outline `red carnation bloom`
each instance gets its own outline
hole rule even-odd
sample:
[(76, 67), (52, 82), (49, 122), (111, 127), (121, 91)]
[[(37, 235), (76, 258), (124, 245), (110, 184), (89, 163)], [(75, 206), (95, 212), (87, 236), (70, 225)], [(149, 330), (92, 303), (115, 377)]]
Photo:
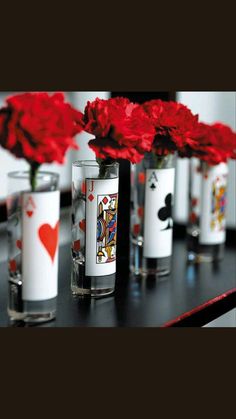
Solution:
[(38, 93), (26, 93), (13, 96), (7, 99), (7, 106), (0, 110), (0, 144), (18, 158), (25, 158), (30, 164), (34, 163), (39, 164), (56, 162), (63, 163), (65, 154), (69, 147), (78, 148), (73, 138), (78, 133), (82, 131), (82, 113), (76, 110), (69, 104), (64, 102), (64, 95), (61, 93), (57, 93), (50, 96), (48, 93), (40, 92)]
[(97, 157), (103, 159), (126, 159), (134, 163), (140, 162), (143, 157), (145, 152), (150, 151), (154, 137), (155, 131), (149, 118), (140, 105), (132, 103), (127, 99), (123, 98), (114, 98), (106, 100), (97, 99), (91, 103), (89, 101), (85, 109), (84, 123), (86, 131), (95, 136), (95, 138), (89, 142), (89, 146), (95, 151)]
[(149, 116), (155, 128), (156, 133), (153, 145), (153, 151), (159, 155), (164, 155), (178, 151), (185, 147), (187, 144), (191, 145), (194, 140), (191, 135), (192, 132), (198, 124), (198, 115), (193, 115), (191, 111), (185, 106), (179, 103), (171, 101), (169, 102), (165, 102), (161, 100), (153, 100), (148, 102), (144, 103), (143, 107)]
[[(0, 138), (6, 135), (6, 126), (8, 117), (8, 113), (7, 110), (3, 109), (5, 110), (0, 110)], [(1, 145), (1, 141), (0, 143)]]
[(222, 162), (227, 162), (228, 158), (236, 159), (236, 134), (232, 131), (230, 127), (220, 123), (216, 123), (212, 125), (207, 124), (203, 123), (199, 123), (197, 127), (192, 134), (193, 141), (191, 145), (189, 145), (181, 151), (180, 155), (183, 157), (197, 157), (206, 162), (210, 165), (214, 165), (218, 164)]
[(225, 125), (221, 123), (216, 123), (211, 126), (211, 128), (214, 134), (214, 138), (215, 142), (214, 141), (213, 146), (225, 153), (226, 157), (227, 158), (236, 159), (236, 133), (232, 131), (230, 127)]

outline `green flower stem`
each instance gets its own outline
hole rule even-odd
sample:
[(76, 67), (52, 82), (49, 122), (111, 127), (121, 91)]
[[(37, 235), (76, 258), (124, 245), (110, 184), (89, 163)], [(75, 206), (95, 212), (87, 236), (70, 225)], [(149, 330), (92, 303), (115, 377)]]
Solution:
[(163, 168), (165, 161), (165, 157), (167, 156), (159, 156), (155, 154), (154, 155), (156, 168), (158, 169), (162, 169), (162, 166)]
[(40, 164), (34, 162), (30, 164), (30, 179), (31, 191), (34, 192), (36, 191), (37, 184), (36, 183), (36, 178), (38, 170), (40, 166)]
[(107, 158), (109, 159), (103, 159), (97, 158), (97, 162), (99, 165), (99, 178), (104, 179), (106, 178), (107, 174), (107, 169), (106, 165), (111, 164), (115, 161), (114, 160)]

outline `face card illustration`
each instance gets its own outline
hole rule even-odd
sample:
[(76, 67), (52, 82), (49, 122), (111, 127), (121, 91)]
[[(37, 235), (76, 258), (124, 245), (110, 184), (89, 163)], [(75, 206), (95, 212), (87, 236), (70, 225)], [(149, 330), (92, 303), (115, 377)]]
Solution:
[[(57, 293), (58, 265), (59, 220), (59, 206), (60, 194), (58, 190), (53, 192), (27, 193), (23, 193), (22, 230), (22, 267), (23, 289), (23, 300), (32, 301), (37, 301), (50, 299), (56, 297)], [(33, 213), (28, 214), (29, 210)]]
[(226, 197), (227, 181), (228, 169), (226, 164), (222, 163), (221, 164), (211, 168), (208, 173), (208, 177), (203, 175), (202, 182), (201, 215), (205, 215), (200, 217), (200, 235), (199, 239), (201, 244), (212, 244), (223, 243), (225, 240), (225, 228), (226, 220), (225, 216), (226, 206)]
[(97, 200), (98, 213), (97, 224), (97, 263), (108, 263), (113, 262), (116, 258), (116, 252), (117, 230), (117, 216), (118, 198), (118, 194), (111, 195), (98, 195)]
[(100, 276), (113, 274), (116, 270), (116, 252), (117, 230), (118, 187), (118, 178), (112, 179), (92, 179), (86, 181), (86, 228), (85, 253), (86, 257), (85, 270), (87, 276)]
[(172, 236), (173, 228), (172, 211), (174, 187), (174, 175), (175, 171), (174, 167), (169, 169), (147, 169), (146, 177), (145, 196), (144, 221), (144, 257), (151, 258), (171, 256), (172, 251)]
[(212, 186), (212, 202), (211, 211), (212, 215), (211, 220), (211, 230), (215, 232), (223, 231), (225, 228), (225, 222), (226, 200), (226, 185), (224, 181), (224, 178), (218, 177), (217, 178), (213, 183)]

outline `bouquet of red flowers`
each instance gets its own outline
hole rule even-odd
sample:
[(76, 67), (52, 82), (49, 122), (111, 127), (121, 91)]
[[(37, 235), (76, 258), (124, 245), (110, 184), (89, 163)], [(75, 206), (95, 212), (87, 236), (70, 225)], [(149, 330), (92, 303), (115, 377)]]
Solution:
[(119, 97), (106, 100), (97, 99), (88, 103), (85, 109), (83, 121), (84, 123), (84, 130), (96, 137), (89, 142), (89, 146), (95, 151), (98, 161), (100, 162), (118, 159), (126, 159), (133, 163), (139, 163), (146, 152), (151, 150), (155, 132), (152, 122), (144, 110), (141, 105), (135, 104), (124, 98)]
[(164, 156), (171, 153), (180, 152), (188, 146), (195, 145), (196, 140), (193, 137), (192, 133), (198, 126), (198, 115), (193, 115), (191, 111), (185, 106), (179, 103), (171, 101), (169, 102), (165, 102), (161, 100), (152, 100), (144, 103), (143, 107), (150, 119), (155, 129), (155, 136), (152, 147), (152, 151), (159, 156)]
[(74, 140), (74, 136), (82, 131), (82, 113), (73, 108), (69, 103), (65, 103), (63, 93), (57, 93), (50, 95), (45, 92), (31, 93), (30, 92), (13, 96), (7, 99), (7, 105), (0, 110), (0, 145), (5, 148), (18, 158), (25, 158), (30, 165), (32, 190), (34, 189), (35, 178), (37, 170), (41, 164), (54, 162), (63, 163), (65, 154), (70, 147), (74, 148), (78, 148)]
[(214, 165), (218, 164), (222, 162), (227, 162), (228, 159), (236, 159), (236, 133), (233, 132), (231, 128), (221, 123), (216, 123), (211, 125), (204, 123), (199, 123), (192, 133), (193, 141), (191, 145), (189, 143), (179, 154), (183, 157), (197, 157), (210, 165)]
[(227, 126), (221, 123), (216, 123), (212, 125), (198, 122), (198, 115), (193, 115), (191, 111), (185, 106), (176, 102), (164, 102), (160, 100), (151, 100), (142, 106), (149, 116), (155, 129), (155, 138), (152, 147), (152, 151), (159, 156), (163, 156), (170, 153), (178, 152), (178, 155), (182, 157), (197, 157), (211, 165), (217, 164), (221, 162), (225, 162), (230, 158), (236, 158), (236, 134)]

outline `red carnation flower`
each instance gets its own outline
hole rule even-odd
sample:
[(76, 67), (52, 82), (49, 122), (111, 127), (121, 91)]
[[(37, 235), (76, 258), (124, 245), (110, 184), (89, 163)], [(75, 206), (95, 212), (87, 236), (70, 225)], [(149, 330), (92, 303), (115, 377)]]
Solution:
[(225, 153), (226, 157), (227, 158), (236, 159), (236, 133), (232, 131), (232, 129), (228, 126), (224, 124), (220, 123), (216, 123), (211, 126), (211, 128), (214, 134), (214, 141), (213, 146)]
[(198, 115), (193, 115), (191, 111), (185, 106), (179, 103), (171, 101), (169, 102), (165, 102), (161, 100), (154, 100), (144, 103), (143, 107), (149, 116), (155, 128), (155, 139), (153, 145), (153, 151), (159, 155), (164, 155), (178, 151), (179, 151), (187, 145), (191, 145), (193, 141), (191, 134), (198, 124)]
[(95, 151), (97, 157), (103, 159), (126, 159), (134, 163), (140, 162), (143, 157), (145, 152), (150, 151), (154, 137), (155, 131), (149, 118), (140, 105), (132, 103), (127, 99), (123, 98), (113, 98), (106, 100), (97, 99), (91, 103), (89, 101), (85, 109), (84, 123), (86, 131), (95, 136), (95, 138), (89, 142), (89, 146)]
[(236, 134), (232, 131), (230, 127), (220, 123), (216, 123), (212, 125), (207, 124), (203, 123), (199, 123), (195, 130), (192, 133), (193, 142), (180, 152), (181, 157), (197, 157), (206, 162), (210, 165), (215, 165), (224, 162), (231, 158), (236, 160)]
[[(0, 139), (4, 136), (6, 135), (6, 126), (8, 117), (8, 113), (7, 110), (0, 110)], [(0, 143), (1, 145), (1, 140)]]
[(57, 93), (50, 96), (48, 93), (41, 92), (37, 93), (26, 93), (13, 96), (7, 99), (7, 106), (0, 110), (0, 144), (18, 158), (24, 158), (31, 164), (39, 165), (43, 163), (50, 163), (54, 162), (63, 163), (65, 154), (69, 147), (78, 148), (73, 138), (78, 133), (82, 131), (82, 113), (76, 110), (69, 104), (64, 102), (64, 95), (61, 93)]

